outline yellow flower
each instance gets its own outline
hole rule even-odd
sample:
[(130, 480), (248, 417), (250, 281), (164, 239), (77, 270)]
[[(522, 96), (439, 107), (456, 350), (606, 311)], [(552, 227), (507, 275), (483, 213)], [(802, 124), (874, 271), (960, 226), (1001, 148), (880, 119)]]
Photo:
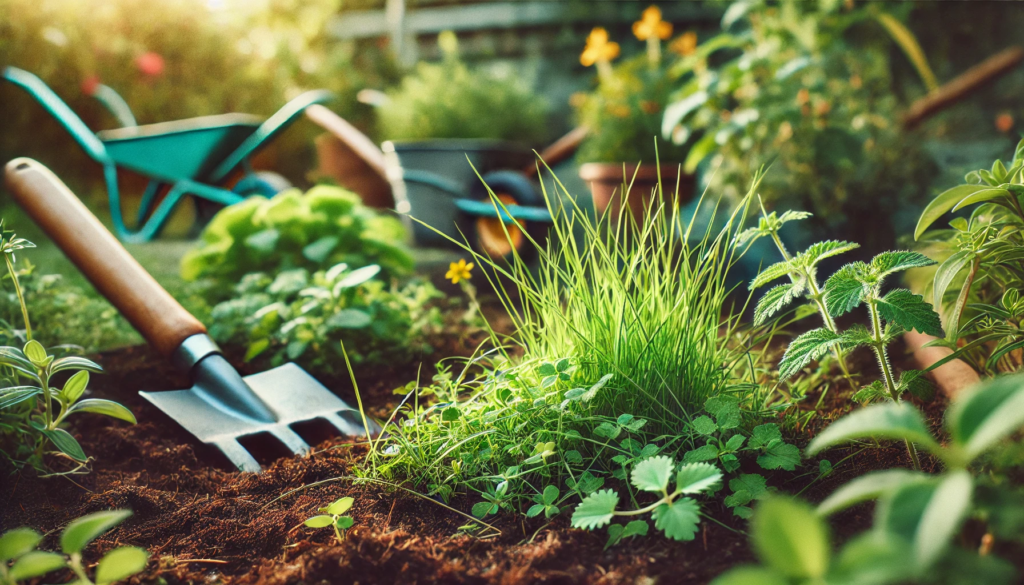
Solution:
[(473, 262), (467, 263), (465, 259), (461, 259), (457, 262), (452, 262), (447, 273), (445, 274), (445, 278), (451, 280), (453, 284), (456, 284), (462, 280), (469, 280), (471, 276), (471, 271), (474, 266)]
[(669, 46), (670, 50), (682, 56), (689, 56), (695, 53), (697, 48), (697, 37), (696, 33), (692, 31), (688, 31), (675, 39)]
[(653, 38), (665, 40), (671, 36), (673, 28), (672, 24), (662, 20), (662, 11), (656, 6), (652, 5), (644, 11), (640, 20), (633, 23), (632, 31), (639, 40), (644, 41)]
[(601, 27), (596, 27), (591, 32), (587, 39), (585, 48), (580, 57), (581, 64), (585, 66), (590, 66), (600, 62), (607, 62), (617, 57), (620, 52), (619, 44), (614, 42), (609, 42), (607, 30)]

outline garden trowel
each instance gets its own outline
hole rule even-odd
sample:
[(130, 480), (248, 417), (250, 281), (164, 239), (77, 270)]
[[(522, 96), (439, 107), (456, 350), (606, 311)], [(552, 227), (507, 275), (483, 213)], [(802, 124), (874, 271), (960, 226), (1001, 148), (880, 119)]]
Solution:
[(139, 393), (203, 442), (218, 447), (241, 471), (260, 471), (259, 462), (238, 440), (270, 434), (295, 454), (302, 454), (310, 448), (292, 426), (319, 418), (346, 435), (366, 435), (360, 414), (295, 364), (288, 364), (244, 378), (223, 358), (218, 347), (206, 333), (206, 328), (165, 291), (50, 169), (31, 159), (17, 158), (6, 165), (5, 183), (17, 201), (93, 284), (107, 298), (159, 353), (189, 375), (195, 386), (185, 390)]

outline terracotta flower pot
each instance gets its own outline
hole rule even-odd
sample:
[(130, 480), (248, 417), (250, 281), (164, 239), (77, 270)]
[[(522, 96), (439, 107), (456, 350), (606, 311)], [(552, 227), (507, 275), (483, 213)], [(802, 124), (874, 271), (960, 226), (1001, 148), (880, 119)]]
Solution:
[(683, 174), (679, 164), (644, 165), (613, 163), (586, 163), (580, 166), (579, 176), (590, 185), (595, 207), (599, 214), (611, 209), (613, 217), (617, 217), (622, 205), (624, 186), (631, 186), (626, 200), (631, 214), (638, 219), (643, 217), (645, 210), (649, 207), (652, 195), (658, 187), (659, 169), (662, 185), (662, 189), (666, 204), (671, 204), (674, 198), (681, 204), (692, 198), (695, 187), (695, 175)]
[[(959, 359), (954, 359), (929, 372), (929, 376), (934, 382), (938, 390), (950, 399), (954, 399), (961, 391), (980, 382), (980, 376), (970, 365)], [(949, 348), (937, 346), (923, 347), (928, 343), (936, 339), (935, 337), (915, 331), (911, 331), (904, 334), (905, 341), (919, 368), (923, 370), (953, 353)]]

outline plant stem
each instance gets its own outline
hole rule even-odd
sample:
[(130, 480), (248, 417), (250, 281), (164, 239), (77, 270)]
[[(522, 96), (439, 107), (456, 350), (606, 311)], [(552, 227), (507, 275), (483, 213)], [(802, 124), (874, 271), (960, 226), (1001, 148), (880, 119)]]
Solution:
[(613, 512), (613, 515), (620, 516), (632, 516), (641, 515), (652, 511), (662, 504), (671, 504), (679, 493), (675, 492), (674, 494), (668, 495), (648, 506), (640, 509), (629, 511), (620, 512), (618, 511)]
[[(893, 401), (897, 404), (902, 403), (896, 388), (894, 377), (889, 363), (882, 333), (881, 320), (877, 308), (875, 299), (869, 299), (867, 303), (872, 322), (873, 347), (881, 369), (887, 389)], [(905, 442), (915, 470), (921, 471), (920, 462), (915, 447), (908, 438)]]
[(16, 272), (10, 254), (4, 254), (5, 259), (8, 271), (12, 279), (23, 317), (26, 329), (26, 341), (32, 341), (32, 334), (30, 321), (27, 308)]
[(78, 578), (79, 579), (78, 583), (81, 585), (94, 585), (92, 581), (88, 577), (82, 565), (80, 553), (73, 553), (70, 557), (69, 566)]

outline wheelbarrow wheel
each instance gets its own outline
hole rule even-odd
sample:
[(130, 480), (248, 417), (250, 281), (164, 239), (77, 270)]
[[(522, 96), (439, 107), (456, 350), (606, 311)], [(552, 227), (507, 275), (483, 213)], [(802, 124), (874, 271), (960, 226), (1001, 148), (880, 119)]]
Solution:
[[(524, 261), (530, 262), (536, 254), (536, 249), (530, 242), (531, 238), (539, 242), (546, 231), (546, 225), (520, 220), (506, 225), (498, 218), (477, 217), (472, 219), (471, 230), (474, 246), (493, 258), (511, 258), (513, 251), (517, 252)], [(482, 201), (491, 201), (488, 187), (503, 204), (534, 207), (542, 207), (546, 205), (543, 196), (539, 194), (530, 180), (521, 173), (514, 171), (494, 171), (483, 176), (483, 181), (475, 183), (470, 192), (471, 198)]]
[[(232, 188), (232, 192), (236, 193), (245, 197), (256, 195), (271, 197), (280, 192), (293, 187), (292, 183), (285, 177), (277, 173), (269, 171), (259, 171), (245, 176)], [(195, 230), (199, 231), (206, 226), (219, 211), (225, 207), (224, 205), (201, 197), (193, 197), (195, 204), (196, 217)]]

